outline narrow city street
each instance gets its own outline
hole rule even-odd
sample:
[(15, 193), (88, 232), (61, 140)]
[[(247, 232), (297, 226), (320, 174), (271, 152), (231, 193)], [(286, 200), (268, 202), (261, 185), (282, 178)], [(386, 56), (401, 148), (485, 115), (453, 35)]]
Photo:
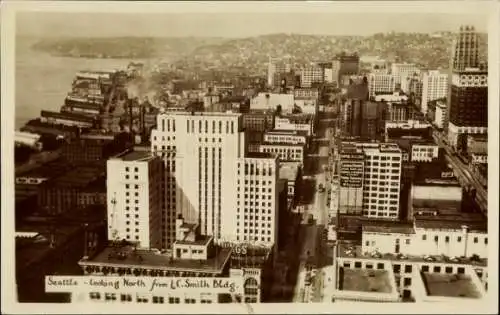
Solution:
[(326, 237), (326, 228), (328, 221), (328, 217), (327, 198), (329, 190), (328, 179), (328, 173), (330, 145), (330, 140), (333, 135), (333, 131), (329, 126), (331, 123), (332, 119), (320, 120), (320, 127), (317, 133), (319, 139), (317, 153), (313, 155), (308, 156), (310, 162), (315, 163), (314, 168), (315, 172), (310, 176), (314, 183), (313, 197), (310, 204), (306, 206), (302, 215), (302, 223), (300, 227), (300, 236), (299, 267), (293, 301), (297, 302), (321, 302), (323, 293), (323, 273), (322, 268), (325, 263), (327, 254)]
[(468, 185), (472, 185), (476, 190), (476, 201), (483, 212), (487, 217), (487, 191), (475, 177), (471, 175), (468, 165), (462, 162), (458, 157), (453, 154), (452, 150), (443, 140), (443, 136), (439, 132), (435, 130), (433, 134), (434, 139), (440, 147), (444, 148), (446, 152), (446, 156), (447, 160), (451, 165), (462, 186)]

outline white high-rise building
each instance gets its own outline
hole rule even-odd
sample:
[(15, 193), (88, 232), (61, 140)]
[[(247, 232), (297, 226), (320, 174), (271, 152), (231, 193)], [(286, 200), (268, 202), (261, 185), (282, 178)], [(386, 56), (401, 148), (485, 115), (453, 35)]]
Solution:
[(363, 188), (363, 215), (367, 217), (376, 218), (382, 218), (396, 220), (399, 216), (399, 209), (400, 185), (402, 161), (402, 151), (396, 144), (388, 143), (355, 143), (357, 147), (362, 148), (365, 155), (365, 160)]
[(420, 73), (420, 71), (419, 67), (414, 64), (410, 63), (393, 63), (391, 66), (391, 74), (394, 76), (395, 80), (395, 84), (401, 84), (410, 76)]
[(154, 248), (161, 249), (167, 247), (164, 241), (166, 232), (162, 225), (163, 210), (162, 189), (163, 163), (159, 158), (153, 156), (147, 151), (129, 151), (107, 160), (107, 198), (108, 220), (108, 237), (110, 241), (126, 240), (137, 244), (141, 248)]
[(449, 76), (448, 74), (434, 70), (423, 74), (422, 98), (421, 109), (422, 113), (426, 114), (428, 109), (428, 103), (435, 100), (446, 97), (448, 92)]
[[(224, 226), (225, 236), (229, 241), (258, 243), (266, 245), (271, 245), (277, 242), (278, 232), (278, 199), (279, 192), (277, 188), (279, 177), (278, 158), (270, 154), (262, 153), (250, 153), (247, 157), (239, 159), (237, 162), (236, 209), (236, 216), (233, 212), (224, 221), (226, 226)], [(225, 194), (226, 199), (232, 197)]]
[[(240, 227), (240, 234), (237, 233), (239, 215), (243, 221), (245, 214), (237, 214), (239, 209), (251, 209), (249, 204), (239, 204), (238, 195), (242, 198), (251, 190), (258, 189), (262, 185), (257, 177), (242, 179), (238, 176), (238, 169), (247, 162), (245, 155), (245, 141), (241, 114), (229, 113), (194, 113), (178, 112), (157, 115), (157, 128), (151, 132), (152, 153), (162, 157), (165, 163), (166, 179), (166, 205), (168, 213), (182, 214), (186, 221), (199, 224), (201, 234), (214, 236), (215, 242), (226, 241), (243, 241), (237, 236), (244, 236), (244, 226)], [(268, 155), (255, 160), (254, 171), (260, 174), (259, 167), (267, 163), (271, 163), (277, 159)], [(272, 199), (272, 212), (269, 216), (275, 216), (278, 208), (276, 199)], [(276, 181), (266, 186), (273, 190), (272, 194), (276, 194)], [(168, 223), (174, 231), (175, 217), (170, 216)], [(262, 209), (255, 204), (254, 208), (257, 212)]]
[(376, 73), (371, 73), (368, 77), (369, 97), (373, 97), (378, 94), (392, 94), (395, 90), (395, 78), (392, 74)]
[(309, 66), (302, 69), (301, 68), (300, 82), (300, 86), (304, 88), (308, 88), (312, 86), (314, 82), (315, 83), (323, 83), (324, 81), (324, 73), (323, 68), (316, 66)]
[(275, 74), (278, 74), (287, 73), (291, 71), (291, 66), (288, 62), (284, 61), (281, 61), (273, 58), (269, 58), (268, 65), (268, 71), (267, 76), (268, 86), (274, 86), (280, 83), (275, 81)]

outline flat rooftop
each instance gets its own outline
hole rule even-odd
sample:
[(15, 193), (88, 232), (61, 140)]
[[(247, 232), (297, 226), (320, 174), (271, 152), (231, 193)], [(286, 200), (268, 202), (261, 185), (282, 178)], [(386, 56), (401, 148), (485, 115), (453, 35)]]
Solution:
[(360, 269), (355, 269), (343, 268), (343, 275), (341, 272), (341, 278), (339, 284), (339, 289), (347, 291), (375, 292), (382, 293), (391, 293), (393, 290), (390, 280), (388, 272), (384, 270)]
[(196, 111), (192, 112), (182, 111), (175, 111), (175, 112), (159, 114), (162, 115), (167, 115), (188, 116), (202, 116), (223, 117), (238, 117), (242, 115), (243, 114), (238, 113), (228, 112), (204, 112)]
[(56, 247), (64, 243), (81, 230), (81, 227), (77, 226), (70, 226), (45, 224), (24, 224), (16, 228), (16, 233), (28, 235), (32, 233), (32, 237), (16, 237), (15, 240), (16, 252), (15, 256), (16, 264), (16, 273), (20, 273), (27, 268), (36, 268), (37, 263), (51, 253), (54, 249), (49, 246), (52, 239), (54, 247)]
[(470, 276), (463, 274), (448, 274), (436, 273), (420, 272), (428, 295), (431, 296), (454, 297), (459, 297), (472, 298), (476, 299), (481, 297), (481, 294), (471, 280)]
[(439, 255), (431, 256), (400, 255), (389, 253), (363, 253), (361, 245), (354, 243), (340, 243), (338, 249), (338, 257), (344, 258), (357, 259), (384, 260), (388, 260), (392, 263), (402, 263), (406, 262), (411, 263), (436, 263), (459, 264), (465, 264), (484, 267), (487, 266), (487, 259), (472, 260), (469, 258), (457, 258), (455, 259)]
[(265, 135), (281, 135), (296, 136), (300, 136), (307, 137), (307, 132), (303, 130), (297, 130), (281, 129), (277, 130), (275, 129), (266, 132)]
[(43, 164), (35, 168), (26, 171), (16, 172), (16, 178), (22, 177), (29, 178), (50, 178), (55, 177), (73, 168), (73, 166), (69, 163), (60, 158)]
[[(127, 267), (152, 268), (164, 270), (181, 271), (197, 271), (211, 273), (221, 273), (231, 254), (231, 249), (227, 248), (222, 248), (216, 247), (214, 256), (206, 260), (175, 259), (170, 256), (166, 255), (150, 250), (134, 250), (134, 246), (129, 245), (118, 247), (108, 246), (95, 256), (88, 259), (79, 261), (81, 265), (93, 265), (97, 264), (101, 265), (121, 267)], [(116, 257), (116, 253), (120, 253), (120, 257)]]
[(294, 144), (282, 142), (266, 142), (266, 141), (261, 144), (263, 146), (275, 146), (292, 147), (304, 147), (304, 145), (302, 144)]
[(150, 153), (152, 152), (134, 150), (122, 154), (115, 157), (114, 158), (120, 159), (124, 161), (145, 161), (153, 159), (155, 157)]
[(476, 232), (482, 232), (486, 233), (488, 229), (487, 219), (479, 217), (474, 218), (465, 214), (458, 213), (454, 215), (452, 214), (447, 215), (427, 216), (415, 216), (415, 228), (434, 229), (440, 229), (461, 230), (463, 226), (468, 226), (469, 231)]
[[(197, 235), (195, 239), (193, 240), (179, 240), (175, 241), (176, 244), (185, 245), (207, 245), (209, 241), (210, 241), (212, 237), (211, 236), (201, 235)], [(193, 225), (189, 226), (188, 222), (186, 228), (192, 228)]]
[(296, 165), (292, 165), (288, 164), (286, 165), (282, 165), (280, 162), (279, 174), (279, 178), (281, 179), (285, 179), (289, 181), (295, 181), (297, 177), (298, 171), (298, 166)]
[(72, 169), (58, 177), (51, 179), (40, 184), (55, 187), (78, 187), (82, 188), (88, 186), (90, 182), (95, 182), (99, 178), (105, 175), (105, 170), (104, 165), (87, 165), (83, 166), (76, 167)]
[(410, 234), (414, 234), (415, 232), (414, 227), (413, 229), (413, 224), (409, 223), (391, 222), (379, 222), (375, 223), (366, 223), (362, 225), (362, 230), (368, 232), (387, 233)]
[(245, 157), (248, 158), (258, 158), (256, 159), (263, 158), (276, 158), (276, 156), (271, 153), (259, 152), (248, 152)]
[[(446, 161), (442, 160), (437, 161), (428, 163), (416, 163), (415, 165), (414, 180), (413, 178), (415, 184), (439, 185), (439, 181), (443, 181), (440, 185), (456, 185), (458, 182), (456, 178), (453, 174), (453, 169), (448, 165)], [(440, 180), (433, 182), (430, 180)], [(446, 177), (442, 176), (445, 174), (447, 175)]]

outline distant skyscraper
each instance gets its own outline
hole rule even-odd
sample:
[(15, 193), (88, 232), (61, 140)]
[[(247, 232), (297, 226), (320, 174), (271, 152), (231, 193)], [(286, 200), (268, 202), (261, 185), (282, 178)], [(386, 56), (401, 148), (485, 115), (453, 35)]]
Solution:
[(378, 94), (392, 94), (395, 89), (395, 79), (394, 75), (390, 74), (376, 73), (371, 73), (368, 77), (369, 89), (369, 97), (373, 97)]
[(451, 145), (458, 150), (466, 148), (466, 136), (469, 134), (482, 134), (487, 133), (488, 113), (488, 88), (487, 79), (488, 75), (487, 71), (483, 71), (477, 69), (468, 69), (464, 71), (456, 71), (452, 73), (451, 90), (449, 97), (448, 130), (448, 139)]
[(478, 35), (473, 26), (461, 26), (460, 30), (454, 43), (453, 52), (452, 66), (452, 70), (464, 71), (467, 68), (479, 68), (479, 48)]
[(357, 75), (359, 72), (359, 62), (360, 58), (356, 53), (349, 55), (345, 53), (341, 53), (334, 57), (332, 64), (332, 69), (333, 81), (340, 82), (341, 77), (345, 75)]
[(324, 70), (322, 67), (318, 66), (308, 66), (310, 67), (303, 68), (301, 71), (300, 83), (301, 87), (309, 88), (310, 87), (315, 83), (323, 83), (324, 81)]
[(416, 74), (420, 73), (420, 71), (419, 67), (414, 64), (408, 63), (393, 63), (391, 66), (391, 74), (394, 76), (395, 84), (400, 86), (403, 91), (408, 92), (406, 91), (408, 90), (404, 89), (403, 82), (407, 83), (406, 82), (407, 78)]
[(448, 92), (449, 75), (438, 71), (430, 71), (423, 75), (422, 90), (422, 96), (421, 109), (422, 113), (426, 114), (427, 112), (428, 103), (441, 98), (445, 98)]
[(268, 67), (268, 85), (272, 87), (279, 85), (281, 80), (279, 79), (281, 74), (289, 73), (291, 71), (291, 67), (289, 63), (278, 60), (277, 59), (269, 58)]
[(488, 89), (488, 84), (487, 82), (488, 74), (487, 70), (480, 70), (479, 57), (479, 49), (478, 36), (473, 26), (462, 26), (455, 41), (455, 46), (453, 50), (452, 65), (447, 101), (448, 119), (446, 128), (448, 132), (448, 139), (451, 146), (458, 150), (466, 149), (466, 136), (469, 134), (482, 134), (487, 133)]

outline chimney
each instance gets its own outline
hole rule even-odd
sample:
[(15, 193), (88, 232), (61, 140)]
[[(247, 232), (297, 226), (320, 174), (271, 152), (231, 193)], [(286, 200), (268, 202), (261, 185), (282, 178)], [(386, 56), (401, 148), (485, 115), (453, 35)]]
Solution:
[(145, 122), (146, 107), (146, 103), (143, 103), (141, 108), (140, 123), (141, 133), (142, 137), (141, 141), (142, 143), (146, 142), (146, 136), (147, 138)]
[(132, 132), (133, 128), (132, 130), (133, 124), (133, 117), (132, 113), (133, 101), (132, 99), (129, 99), (128, 103), (129, 115), (129, 128), (130, 130), (128, 131)]

